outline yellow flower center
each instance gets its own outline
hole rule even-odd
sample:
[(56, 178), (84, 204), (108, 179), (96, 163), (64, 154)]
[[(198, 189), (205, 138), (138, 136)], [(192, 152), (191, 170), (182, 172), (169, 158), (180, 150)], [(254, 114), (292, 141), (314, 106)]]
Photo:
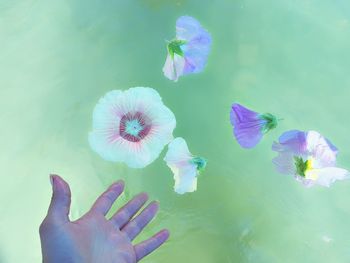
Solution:
[(314, 169), (313, 168), (313, 164), (314, 160), (311, 156), (311, 158), (307, 160), (306, 165), (305, 175), (305, 179), (313, 180), (313, 181), (317, 180), (318, 176), (318, 175)]
[(311, 158), (307, 160), (306, 165), (306, 171), (313, 169), (313, 163), (314, 161), (312, 157)]

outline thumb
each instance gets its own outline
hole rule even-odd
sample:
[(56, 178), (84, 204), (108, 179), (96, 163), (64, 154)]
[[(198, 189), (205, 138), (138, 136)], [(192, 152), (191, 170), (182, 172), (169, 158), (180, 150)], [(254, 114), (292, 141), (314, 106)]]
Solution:
[(52, 186), (53, 192), (50, 205), (48, 212), (48, 216), (51, 217), (56, 220), (63, 222), (69, 221), (68, 215), (69, 215), (70, 206), (71, 200), (71, 192), (68, 183), (63, 180), (62, 178), (57, 175), (50, 175), (50, 179)]

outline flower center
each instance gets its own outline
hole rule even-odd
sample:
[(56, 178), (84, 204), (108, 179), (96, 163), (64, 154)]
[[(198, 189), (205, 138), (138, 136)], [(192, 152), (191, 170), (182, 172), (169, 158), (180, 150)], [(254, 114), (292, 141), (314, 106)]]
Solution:
[(120, 121), (120, 127), (119, 125), (120, 134), (123, 138), (131, 142), (138, 142), (147, 136), (151, 129), (151, 122), (149, 118), (143, 114), (139, 112), (135, 112), (137, 113), (128, 113), (123, 116)]

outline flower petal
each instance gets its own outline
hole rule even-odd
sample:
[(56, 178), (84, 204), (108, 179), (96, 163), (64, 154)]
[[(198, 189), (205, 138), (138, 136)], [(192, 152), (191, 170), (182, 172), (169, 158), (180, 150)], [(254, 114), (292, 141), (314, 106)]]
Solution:
[(208, 36), (203, 36), (184, 45), (183, 48), (184, 55), (185, 59), (185, 65), (183, 74), (186, 75), (192, 73), (198, 73), (204, 70), (205, 67), (207, 63), (208, 56), (210, 51), (210, 47), (211, 41), (209, 34)]
[(327, 168), (316, 169), (312, 169), (308, 171), (306, 171), (305, 176), (306, 179), (309, 179), (314, 181), (319, 185), (323, 186), (328, 187), (333, 183), (338, 180), (342, 180), (350, 178), (349, 177), (349, 172), (346, 170), (341, 168), (333, 167), (325, 167)]
[(252, 111), (239, 104), (234, 103), (231, 110), (230, 115), (231, 124), (234, 126), (234, 134), (239, 144), (244, 148), (251, 148), (255, 146), (259, 143), (263, 136), (262, 129), (267, 122), (259, 117), (259, 113)]
[(187, 16), (182, 16), (177, 20), (176, 25), (176, 38), (181, 40), (185, 40), (187, 42), (181, 47), (184, 53), (185, 61), (184, 75), (192, 73), (198, 73), (202, 71), (206, 65), (208, 56), (210, 51), (211, 41), (211, 37), (209, 33), (203, 28), (197, 20), (191, 17)]
[(304, 156), (307, 154), (306, 143), (306, 133), (298, 130), (291, 130), (286, 132), (285, 132), (279, 137), (279, 141), (273, 143), (272, 150), (279, 152), (289, 152), (294, 155), (297, 156)]
[(163, 68), (163, 72), (164, 74), (167, 78), (176, 82), (180, 76), (182, 76), (184, 71), (185, 63), (185, 59), (182, 57), (176, 54), (174, 54), (174, 58), (172, 59), (170, 55), (168, 54)]
[(189, 41), (193, 41), (191, 40), (195, 39), (205, 31), (202, 27), (200, 23), (194, 18), (189, 16), (182, 16), (177, 19), (176, 24), (176, 38), (179, 39)]
[(187, 166), (180, 169), (178, 169), (178, 173), (177, 174), (176, 169), (174, 170), (172, 169), (174, 173), (174, 181), (175, 179), (174, 191), (179, 194), (183, 194), (189, 192), (193, 192), (197, 190), (197, 186), (196, 167), (194, 166)]
[(325, 167), (334, 166), (336, 162), (336, 158), (338, 151), (336, 147), (328, 140), (316, 131), (309, 131), (307, 134), (307, 147), (309, 154), (313, 156), (315, 160), (315, 165), (314, 163), (315, 168), (320, 168)]
[(294, 162), (294, 155), (290, 153), (286, 152), (285, 153), (281, 153), (276, 157), (274, 158), (272, 162), (275, 164), (276, 168), (277, 171), (282, 174), (292, 175), (296, 174), (296, 170)]
[(317, 183), (313, 180), (309, 179), (303, 177), (299, 175), (295, 175), (295, 179), (299, 182), (303, 184), (306, 188), (309, 188), (315, 185)]

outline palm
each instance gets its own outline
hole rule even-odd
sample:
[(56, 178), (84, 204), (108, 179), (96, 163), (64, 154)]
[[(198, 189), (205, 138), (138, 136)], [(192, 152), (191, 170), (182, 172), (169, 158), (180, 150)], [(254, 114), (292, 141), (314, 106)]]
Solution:
[[(48, 263), (63, 262), (91, 262), (122, 263), (135, 263), (160, 246), (168, 237), (168, 232), (165, 230), (160, 232), (151, 238), (134, 246), (132, 241), (150, 221), (155, 215), (158, 209), (158, 204), (155, 202), (150, 203), (138, 216), (134, 216), (146, 202), (148, 198), (146, 194), (140, 194), (130, 201), (108, 220), (105, 216), (115, 200), (123, 192), (123, 185), (121, 182), (114, 184), (105, 192), (99, 197), (89, 212), (81, 218), (71, 223), (68, 218), (70, 197), (70, 193), (68, 185), (59, 177), (55, 177), (53, 199), (47, 216), (40, 228), (44, 261)], [(59, 195), (64, 198), (58, 199)]]

